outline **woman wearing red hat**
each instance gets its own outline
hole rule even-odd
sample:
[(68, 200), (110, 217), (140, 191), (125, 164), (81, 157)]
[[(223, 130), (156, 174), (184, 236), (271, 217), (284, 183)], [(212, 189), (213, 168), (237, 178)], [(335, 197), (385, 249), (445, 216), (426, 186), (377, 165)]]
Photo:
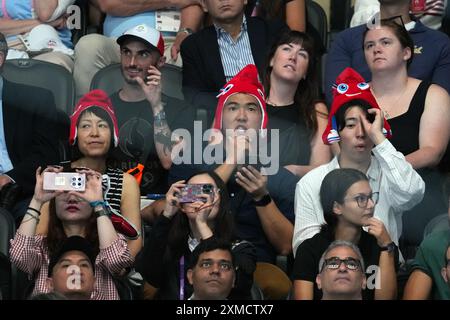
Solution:
[(267, 94), (267, 109), (269, 120), (269, 129), (280, 129), (280, 143), (279, 147), (280, 153), (280, 164), (298, 176), (302, 176), (315, 167), (328, 162), (331, 157), (330, 148), (322, 143), (321, 135), (327, 124), (327, 118), (328, 112), (325, 104), (319, 101), (318, 87), (315, 77), (315, 60), (313, 40), (306, 34), (295, 31), (288, 31), (281, 36), (277, 43), (271, 48), (264, 81)]
[(442, 160), (449, 142), (450, 132), (450, 99), (445, 89), (426, 80), (422, 81), (408, 76), (407, 69), (414, 56), (421, 54), (422, 48), (415, 48), (413, 42), (404, 26), (392, 20), (381, 20), (381, 27), (367, 30), (364, 36), (364, 41), (363, 45), (366, 61), (372, 73), (371, 89), (377, 101), (392, 129), (393, 135), (391, 142), (396, 149), (405, 155), (407, 161), (419, 172), (426, 184), (426, 190), (424, 201), (413, 210), (416, 214), (412, 212), (405, 214), (404, 229), (406, 233), (407, 241), (416, 246), (422, 240), (423, 228), (432, 217), (445, 212), (446, 208), (437, 186), (441, 185), (442, 178), (436, 168), (439, 164), (443, 165), (446, 160)]
[[(108, 167), (108, 161), (112, 154), (112, 150), (118, 145), (118, 127), (112, 104), (106, 93), (100, 90), (93, 90), (82, 97), (75, 108), (71, 117), (71, 121), (69, 142), (72, 147), (72, 168), (87, 168), (92, 169), (103, 174), (103, 183), (105, 199), (113, 214), (111, 218), (116, 229), (128, 238), (128, 245), (134, 258), (142, 248), (142, 240), (140, 236), (141, 220), (139, 208), (140, 198), (139, 188), (135, 179), (130, 175), (117, 168)], [(47, 234), (47, 221), (43, 219), (38, 228), (38, 233)], [(47, 206), (42, 213), (48, 212)]]

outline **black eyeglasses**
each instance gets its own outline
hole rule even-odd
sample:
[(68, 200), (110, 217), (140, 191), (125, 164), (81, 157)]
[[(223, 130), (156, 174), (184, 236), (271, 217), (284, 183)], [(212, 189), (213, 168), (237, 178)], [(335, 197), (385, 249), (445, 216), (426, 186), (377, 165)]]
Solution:
[(379, 193), (377, 192), (375, 192), (368, 195), (362, 194), (360, 194), (354, 197), (350, 198), (346, 198), (342, 199), (345, 201), (349, 200), (356, 201), (358, 205), (358, 207), (362, 208), (366, 208), (368, 203), (369, 198), (370, 199), (372, 200), (374, 204), (377, 204), (379, 197)]
[(330, 270), (334, 270), (338, 269), (341, 265), (343, 262), (344, 264), (348, 270), (357, 271), (355, 270), (361, 269), (361, 262), (355, 258), (349, 257), (345, 259), (342, 259), (338, 257), (332, 257), (328, 259), (325, 259), (324, 266), (323, 264), (321, 272), (326, 268)]

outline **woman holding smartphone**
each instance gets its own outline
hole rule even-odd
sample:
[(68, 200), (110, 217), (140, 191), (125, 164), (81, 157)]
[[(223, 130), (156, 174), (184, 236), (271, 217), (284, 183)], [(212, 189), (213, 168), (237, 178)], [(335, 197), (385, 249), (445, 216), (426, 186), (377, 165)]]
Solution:
[[(190, 265), (190, 260), (194, 249), (202, 241), (209, 241), (215, 238), (232, 243), (237, 265), (236, 283), (230, 295), (229, 299), (249, 299), (253, 280), (253, 273), (256, 267), (256, 254), (254, 246), (250, 243), (245, 241), (240, 242), (236, 240), (232, 217), (229, 207), (226, 185), (214, 171), (207, 171), (195, 175), (184, 181), (178, 181), (172, 185), (166, 195), (166, 204), (163, 213), (157, 217), (154, 223), (151, 234), (143, 250), (142, 259), (138, 264), (145, 279), (148, 283), (158, 290), (155, 298), (161, 299), (180, 300), (188, 299), (192, 293), (192, 288), (186, 278), (186, 271)], [(190, 191), (198, 185), (202, 186), (203, 193), (196, 195)]]
[[(326, 223), (322, 227), (320, 232), (311, 238), (304, 241), (298, 246), (293, 270), (294, 286), (294, 299), (299, 300), (321, 299), (321, 293), (315, 282), (316, 277), (319, 272), (319, 261), (322, 254), (333, 241), (338, 240), (349, 241), (357, 245), (361, 252), (366, 266), (367, 287), (363, 292), (363, 299), (396, 299), (397, 291), (396, 270), (398, 263), (398, 249), (390, 237), (383, 223), (372, 215), (378, 198), (378, 193), (373, 193), (366, 175), (357, 169), (344, 168), (346, 169), (336, 169), (328, 173), (323, 180), (320, 190), (320, 199)], [(350, 269), (345, 272), (352, 272)]]
[[(58, 251), (61, 243), (68, 237), (78, 235), (87, 239), (95, 250), (97, 256), (94, 268), (96, 282), (90, 299), (101, 300), (118, 300), (119, 296), (112, 277), (120, 275), (124, 269), (133, 265), (133, 259), (125, 239), (121, 234), (117, 233), (109, 217), (109, 209), (105, 204), (102, 192), (102, 183), (101, 174), (93, 170), (88, 169), (78, 170), (86, 175), (86, 188), (84, 192), (68, 191), (48, 191), (43, 189), (43, 175), (47, 172), (59, 172), (63, 169), (50, 167), (41, 172), (41, 168), (37, 168), (35, 192), (24, 217), (11, 243), (10, 254), (11, 261), (21, 270), (29, 275), (34, 281), (34, 288), (31, 295), (50, 292), (47, 280), (50, 257)], [(36, 229), (43, 204), (49, 202), (49, 228), (46, 236), (36, 234)]]
[[(142, 248), (142, 239), (140, 235), (141, 225), (141, 219), (139, 210), (140, 194), (137, 182), (130, 174), (124, 172), (119, 168), (113, 168), (108, 163), (112, 156), (114, 148), (118, 146), (118, 131), (117, 122), (112, 104), (106, 93), (100, 90), (93, 90), (82, 97), (76, 106), (71, 117), (69, 142), (72, 149), (71, 168), (88, 168), (102, 173), (105, 199), (113, 214), (111, 218), (115, 226), (128, 240), (128, 245), (134, 258)], [(47, 217), (48, 207), (44, 206), (42, 220), (38, 228), (38, 234), (47, 234), (48, 221)]]

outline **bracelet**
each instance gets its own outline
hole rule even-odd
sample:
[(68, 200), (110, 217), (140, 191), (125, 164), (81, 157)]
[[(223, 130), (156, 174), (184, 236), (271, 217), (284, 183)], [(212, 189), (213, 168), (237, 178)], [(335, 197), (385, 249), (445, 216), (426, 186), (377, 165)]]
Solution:
[(28, 206), (27, 211), (29, 210), (37, 213), (39, 218), (40, 215), (42, 213), (38, 210), (34, 208), (30, 207), (29, 208)]
[(94, 208), (98, 206), (102, 206), (104, 207), (106, 206), (106, 202), (104, 201), (91, 201), (93, 202), (89, 202), (89, 205)]
[(180, 28), (177, 34), (180, 33), (186, 33), (188, 36), (194, 33), (194, 31), (190, 28)]
[[(40, 220), (40, 218), (34, 215), (29, 212), (26, 212), (25, 215), (29, 215), (31, 218), (36, 220), (37, 224), (39, 224)], [(28, 219), (27, 221), (29, 221)]]
[(110, 214), (110, 213), (108, 209), (104, 207), (105, 208), (103, 208), (99, 210), (95, 211), (96, 217), (98, 218), (102, 216), (108, 216), (109, 218)]

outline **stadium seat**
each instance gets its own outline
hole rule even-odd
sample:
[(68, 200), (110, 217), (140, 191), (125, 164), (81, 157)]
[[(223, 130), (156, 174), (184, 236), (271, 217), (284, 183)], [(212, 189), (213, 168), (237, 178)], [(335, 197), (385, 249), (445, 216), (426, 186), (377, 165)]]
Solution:
[[(102, 89), (109, 95), (119, 90), (123, 86), (124, 82), (120, 69), (120, 64), (116, 63), (108, 66), (98, 71), (95, 75), (91, 83), (91, 89)], [(170, 64), (166, 64), (161, 68), (162, 76), (162, 91), (165, 95), (183, 100), (184, 98), (182, 92), (182, 73), (181, 68)]]
[(325, 49), (325, 51), (328, 47), (328, 26), (327, 17), (325, 12), (323, 8), (316, 2), (312, 0), (306, 0), (307, 21), (316, 29), (320, 36)]
[(51, 91), (54, 97), (57, 108), (64, 111), (65, 113), (70, 114), (75, 103), (75, 91), (73, 78), (71, 73), (62, 66), (47, 62), (31, 59), (14, 59), (10, 60), (7, 60), (4, 65), (3, 75), (7, 80), (18, 83), (43, 88)]

